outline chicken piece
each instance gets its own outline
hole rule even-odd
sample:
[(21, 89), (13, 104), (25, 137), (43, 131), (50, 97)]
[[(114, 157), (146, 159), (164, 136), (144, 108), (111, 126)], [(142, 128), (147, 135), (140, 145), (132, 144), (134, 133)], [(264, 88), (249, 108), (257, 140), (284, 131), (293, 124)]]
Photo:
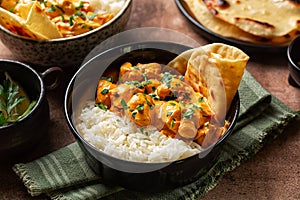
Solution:
[(197, 144), (202, 145), (203, 142), (206, 135), (207, 135), (209, 129), (209, 125), (207, 122), (207, 125), (203, 126), (203, 127), (198, 129), (197, 134), (195, 138), (196, 143), (199, 143)]
[(62, 0), (64, 1), (59, 1), (58, 6), (60, 6), (60, 8), (62, 8), (64, 12), (63, 13), (70, 16), (71, 15), (72, 15), (76, 12), (76, 8), (73, 2), (74, 1), (68, 0)]
[(173, 94), (170, 88), (165, 84), (161, 84), (161, 85), (157, 87), (156, 93), (158, 97), (162, 100), (164, 100), (171, 99), (173, 96)]
[(132, 85), (124, 84), (120, 84), (115, 88), (111, 90), (111, 96), (110, 94), (111, 102), (111, 106), (110, 110), (116, 112), (116, 113), (121, 112), (123, 112), (126, 108), (127, 110), (127, 103), (130, 99), (135, 93), (136, 88)]
[(174, 132), (172, 133), (174, 134), (167, 134), (169, 135), (173, 135), (173, 137), (175, 137), (179, 127), (181, 119), (181, 108), (180, 104), (175, 101), (168, 101), (164, 103), (161, 109), (161, 119), (164, 123), (164, 125), (163, 130), (170, 131)]
[(160, 78), (160, 75), (162, 71), (162, 67), (161, 66), (159, 63), (153, 63), (143, 64), (139, 63), (138, 62), (137, 67), (141, 69), (141, 71), (147, 78), (148, 79), (156, 79)]
[(200, 118), (200, 111), (201, 109), (197, 104), (193, 103), (188, 103), (190, 104), (186, 104), (182, 105), (183, 109), (183, 111), (181, 123), (178, 130), (179, 135), (184, 138), (189, 139), (195, 139), (193, 138), (197, 135), (197, 131), (199, 127), (200, 126), (198, 126)]
[(178, 134), (182, 137), (186, 139), (189, 139), (194, 140), (194, 139), (197, 135), (197, 126), (194, 122), (193, 120), (188, 119), (185, 119), (181, 120), (181, 121), (180, 125), (178, 129)]
[(132, 66), (132, 64), (128, 62), (125, 62), (120, 68), (119, 78), (119, 82), (123, 83), (127, 81), (135, 81), (140, 82), (144, 80), (144, 79), (143, 75), (141, 71), (138, 67), (134, 66)]
[(127, 104), (128, 106), (127, 113), (129, 117), (133, 122), (139, 126), (146, 126), (151, 124), (151, 117), (150, 110), (152, 110), (154, 106), (152, 99), (150, 96), (142, 93), (137, 93), (131, 97)]
[(159, 86), (161, 85), (161, 82), (155, 79), (149, 79), (148, 81), (144, 81), (143, 84), (145, 89), (145, 93), (148, 94), (154, 94), (156, 90), (158, 87)]
[(205, 123), (210, 121), (214, 115), (214, 113), (211, 108), (208, 104), (205, 99), (202, 99), (198, 100), (198, 105), (200, 108), (200, 114), (199, 123), (198, 127), (200, 127), (204, 125)]
[(189, 85), (185, 82), (177, 78), (173, 78), (170, 83), (170, 89), (174, 94), (174, 98), (177, 99), (178, 102), (187, 102), (185, 103), (192, 102), (197, 102), (198, 98), (197, 94), (190, 85)]
[(95, 103), (100, 103), (106, 106), (108, 107), (106, 108), (110, 108), (111, 104), (111, 100), (110, 98), (111, 94), (111, 90), (115, 88), (116, 86), (116, 85), (106, 80), (103, 80), (103, 79), (99, 81), (97, 87)]

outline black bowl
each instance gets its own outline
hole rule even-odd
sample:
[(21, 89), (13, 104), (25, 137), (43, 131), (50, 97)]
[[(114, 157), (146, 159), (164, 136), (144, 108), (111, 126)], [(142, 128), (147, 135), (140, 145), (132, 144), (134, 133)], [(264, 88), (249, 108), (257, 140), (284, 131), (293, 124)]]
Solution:
[(289, 72), (290, 72), (288, 80), (289, 82), (292, 86), (300, 88), (300, 36), (299, 36), (293, 40), (288, 47), (287, 53), (288, 59), (288, 64)]
[(219, 154), (226, 139), (231, 133), (238, 117), (239, 109), (239, 97), (237, 92), (228, 114), (227, 119), (231, 122), (230, 126), (222, 138), (202, 152), (191, 157), (173, 162), (153, 163), (143, 163), (124, 160), (113, 157), (97, 149), (86, 141), (79, 133), (76, 128), (76, 120), (86, 101), (94, 99), (95, 93), (95, 88), (99, 79), (107, 67), (113, 63), (119, 66), (125, 61), (133, 62), (158, 62), (162, 64), (166, 64), (182, 52), (190, 48), (176, 43), (158, 42), (147, 42), (145, 43), (139, 43), (129, 44), (113, 48), (102, 53), (90, 60), (80, 68), (71, 80), (66, 91), (64, 106), (66, 119), (73, 134), (86, 154), (87, 161), (92, 169), (98, 174), (103, 177), (103, 181), (108, 184), (114, 184), (122, 186), (125, 188), (140, 191), (160, 191), (176, 187), (190, 183), (206, 172), (214, 163)]
[(29, 66), (20, 62), (10, 60), (0, 59), (0, 71), (1, 77), (4, 72), (8, 72), (12, 79), (19, 83), (24, 89), (27, 93), (30, 99), (37, 102), (30, 112), (25, 117), (18, 121), (14, 123), (4, 126), (0, 126), (0, 153), (1, 161), (13, 160), (25, 155), (42, 139), (43, 135), (47, 132), (48, 128), (49, 120), (49, 108), (45, 93), (45, 88), (43, 80), (41, 75), (39, 74)]

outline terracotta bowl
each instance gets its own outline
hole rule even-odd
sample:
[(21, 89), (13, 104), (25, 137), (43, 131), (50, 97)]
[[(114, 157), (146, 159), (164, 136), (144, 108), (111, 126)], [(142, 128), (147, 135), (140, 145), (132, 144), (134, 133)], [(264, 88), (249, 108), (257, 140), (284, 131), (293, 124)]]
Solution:
[[(44, 78), (54, 71), (61, 71), (61, 69), (55, 68), (51, 68), (40, 74), (26, 64), (17, 61), (0, 59), (0, 76), (4, 78), (4, 72), (7, 72), (11, 76), (13, 80), (19, 83), (27, 93), (30, 99), (36, 101), (35, 105), (27, 115), (18, 121), (4, 126), (0, 126), (0, 162), (15, 160), (25, 155), (37, 145), (47, 132), (49, 123), (49, 109), (48, 102), (46, 98), (46, 90), (55, 88), (60, 82), (55, 80), (54, 84), (45, 85)], [(2, 85), (2, 78), (1, 83)]]
[(78, 67), (89, 52), (97, 45), (107, 38), (122, 31), (125, 27), (130, 16), (132, 4), (132, 0), (127, 0), (121, 11), (111, 20), (109, 22), (98, 28), (80, 35), (68, 38), (63, 38), (47, 40), (36, 40), (14, 34), (0, 25), (0, 37), (2, 42), (13, 54), (17, 60), (30, 64), (33, 68), (35, 65), (43, 67), (50, 67), (57, 66), (63, 68), (74, 67)]
[(299, 36), (292, 41), (288, 47), (287, 53), (288, 59), (288, 64), (289, 72), (290, 72), (288, 80), (289, 82), (292, 86), (300, 88), (300, 36)]
[(81, 67), (70, 81), (66, 91), (64, 105), (65, 115), (69, 126), (73, 134), (86, 154), (87, 161), (92, 169), (102, 177), (105, 183), (120, 185), (129, 189), (141, 191), (160, 191), (176, 187), (190, 183), (198, 178), (205, 173), (213, 165), (222, 149), (222, 145), (231, 134), (239, 113), (239, 97), (237, 93), (228, 112), (227, 119), (231, 124), (226, 132), (217, 142), (206, 149), (202, 152), (188, 158), (172, 162), (152, 163), (148, 163), (136, 162), (119, 159), (107, 154), (88, 143), (79, 132), (76, 128), (76, 120), (82, 108), (82, 103), (95, 98), (95, 91), (99, 78), (111, 63), (115, 66), (120, 66), (126, 61), (135, 63), (138, 62), (144, 63), (155, 62), (166, 64), (182, 52), (191, 48), (177, 43), (161, 42), (145, 42), (139, 43), (129, 44), (113, 48), (102, 53), (92, 59)]

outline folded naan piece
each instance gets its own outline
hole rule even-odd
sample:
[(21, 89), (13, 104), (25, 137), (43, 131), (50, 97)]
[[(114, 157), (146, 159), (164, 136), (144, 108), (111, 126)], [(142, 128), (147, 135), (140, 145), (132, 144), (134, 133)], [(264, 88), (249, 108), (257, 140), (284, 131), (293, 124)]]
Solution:
[(34, 1), (29, 4), (25, 4), (19, 3), (18, 6), (20, 16), (0, 7), (0, 24), (7, 29), (12, 32), (19, 35), (25, 36), (36, 39), (42, 40), (58, 38), (62, 37), (61, 33), (57, 30), (56, 26), (51, 22), (47, 16), (42, 10), (38, 2)]
[[(237, 26), (225, 20), (219, 16), (217, 10), (213, 9), (210, 1), (204, 0), (184, 0), (190, 13), (194, 16), (193, 17), (209, 30), (224, 37), (238, 40), (242, 41), (256, 44), (279, 45), (285, 46), (295, 37), (300, 34), (299, 30), (296, 29), (284, 35), (277, 36), (255, 35), (248, 31), (244, 30)], [(248, 2), (247, 6), (250, 6), (252, 1)], [(208, 5), (208, 6), (204, 3), (205, 1)], [(234, 10), (231, 11), (234, 12)]]
[(274, 37), (278, 37), (288, 35), (296, 30), (300, 31), (300, 5), (299, 1), (285, 0), (263, 0), (265, 1), (257, 0), (238, 0), (240, 1), (232, 0), (203, 0), (207, 7), (214, 15), (216, 17), (222, 20), (238, 27), (246, 32), (257, 36), (269, 38)]
[(216, 116), (216, 120), (220, 123), (224, 122), (225, 117), (239, 86), (241, 80), (247, 63), (249, 59), (249, 56), (239, 49), (232, 46), (220, 43), (213, 43), (198, 48), (192, 49), (182, 53), (169, 63), (168, 66), (180, 71), (180, 73), (184, 74), (185, 80), (192, 86), (194, 90), (201, 93), (206, 97)]
[(18, 16), (13, 14), (10, 12), (0, 7), (0, 24), (8, 30), (15, 34), (28, 37), (35, 39), (47, 39), (46, 37), (29, 29), (26, 25), (26, 20)]

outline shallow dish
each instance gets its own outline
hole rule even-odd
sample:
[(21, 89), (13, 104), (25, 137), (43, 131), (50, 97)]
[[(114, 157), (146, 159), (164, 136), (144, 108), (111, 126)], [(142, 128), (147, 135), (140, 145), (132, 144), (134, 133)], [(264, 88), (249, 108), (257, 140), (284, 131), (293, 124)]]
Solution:
[(17, 60), (29, 64), (33, 67), (36, 65), (40, 67), (50, 67), (57, 66), (62, 68), (75, 67), (73, 68), (79, 67), (85, 57), (94, 47), (107, 38), (122, 31), (125, 27), (130, 16), (132, 4), (132, 0), (126, 0), (125, 5), (114, 18), (100, 27), (85, 33), (68, 38), (63, 38), (47, 40), (37, 40), (17, 35), (9, 31), (0, 25), (0, 37), (2, 42), (13, 54)]
[(95, 98), (95, 88), (99, 79), (107, 67), (112, 64), (120, 66), (124, 61), (153, 62), (157, 62), (162, 64), (166, 64), (182, 52), (190, 48), (176, 43), (160, 42), (145, 42), (143, 43), (136, 43), (119, 46), (106, 51), (93, 58), (81, 67), (73, 77), (67, 88), (65, 96), (64, 107), (66, 119), (73, 134), (86, 154), (87, 161), (92, 169), (102, 177), (105, 183), (120, 185), (126, 188), (141, 191), (159, 191), (184, 185), (194, 181), (207, 171), (214, 163), (219, 154), (226, 139), (231, 134), (239, 113), (239, 97), (237, 92), (228, 114), (226, 119), (230, 121), (230, 126), (224, 135), (215, 143), (202, 152), (188, 158), (172, 162), (152, 163), (145, 163), (129, 161), (116, 158), (109, 155), (96, 148), (90, 144), (81, 136), (76, 128), (76, 120), (80, 112), (83, 107), (83, 103)]
[(254, 54), (255, 53), (268, 53), (272, 54), (283, 53), (287, 50), (287, 46), (270, 45), (256, 44), (241, 41), (229, 38), (224, 37), (221, 35), (215, 33), (208, 29), (195, 19), (187, 7), (186, 3), (182, 0), (175, 0), (177, 6), (181, 12), (185, 17), (193, 26), (194, 29), (201, 35), (207, 39), (214, 42), (221, 42), (238, 47), (240, 49), (250, 54), (250, 53)]

